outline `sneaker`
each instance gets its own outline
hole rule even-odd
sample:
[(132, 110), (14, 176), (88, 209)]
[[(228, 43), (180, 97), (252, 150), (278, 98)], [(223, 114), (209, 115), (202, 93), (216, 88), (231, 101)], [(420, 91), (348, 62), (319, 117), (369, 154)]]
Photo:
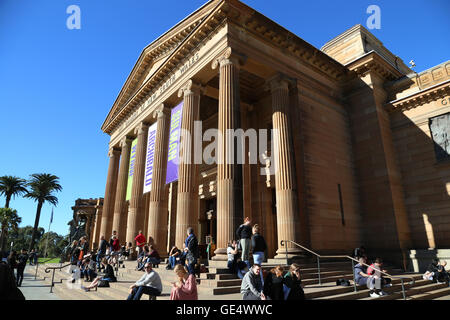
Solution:
[(381, 296), (387, 296), (388, 294), (386, 292), (382, 291), (381, 290), (378, 294)]
[(392, 287), (392, 284), (390, 283), (385, 285), (383, 286), (387, 288), (389, 287)]
[(376, 298), (380, 297), (380, 295), (375, 292), (368, 294), (371, 296), (369, 297)]

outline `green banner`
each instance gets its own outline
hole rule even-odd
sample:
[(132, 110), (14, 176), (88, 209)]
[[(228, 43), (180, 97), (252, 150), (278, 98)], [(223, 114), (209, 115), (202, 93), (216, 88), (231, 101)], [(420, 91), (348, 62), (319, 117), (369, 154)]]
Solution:
[(132, 141), (130, 157), (129, 171), (128, 176), (127, 188), (126, 199), (127, 201), (131, 199), (132, 188), (134, 171), (135, 163), (136, 159), (137, 139), (137, 138)]

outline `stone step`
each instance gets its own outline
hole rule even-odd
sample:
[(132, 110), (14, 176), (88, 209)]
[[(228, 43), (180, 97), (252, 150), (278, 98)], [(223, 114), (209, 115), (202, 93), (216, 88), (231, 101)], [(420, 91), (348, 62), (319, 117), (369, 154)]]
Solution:
[(201, 273), (200, 275), (200, 279), (205, 280), (211, 279), (224, 280), (237, 279), (238, 277), (234, 274), (224, 274), (206, 273)]
[[(448, 288), (448, 284), (442, 284), (430, 283), (430, 281), (424, 280), (420, 280), (426, 282), (426, 284), (422, 284), (418, 286), (415, 286), (405, 291), (405, 294), (407, 298), (414, 296), (417, 296), (421, 295), (426, 296), (426, 293), (442, 289)], [(400, 289), (400, 291), (394, 293), (387, 296), (383, 296), (378, 298), (365, 298), (361, 300), (403, 300), (403, 295)], [(432, 299), (434, 295), (429, 295), (430, 299)], [(420, 300), (426, 300), (425, 298)], [(448, 290), (447, 293), (442, 294), (448, 294)]]
[(407, 297), (407, 300), (432, 300), (443, 297), (448, 296), (450, 293), (450, 288), (447, 286), (442, 288), (434, 290), (428, 291), (424, 293), (413, 295)]
[(238, 278), (239, 279), (220, 280), (213, 279), (205, 280), (201, 280), (201, 286), (215, 287), (220, 288), (218, 287), (223, 287), (240, 286), (242, 282), (242, 280)]

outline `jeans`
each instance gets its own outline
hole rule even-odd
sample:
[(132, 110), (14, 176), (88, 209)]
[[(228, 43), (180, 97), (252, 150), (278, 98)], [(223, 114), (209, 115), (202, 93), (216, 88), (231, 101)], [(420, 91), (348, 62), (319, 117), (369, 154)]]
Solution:
[(195, 275), (195, 262), (188, 264), (187, 267), (189, 274)]
[(158, 296), (162, 293), (160, 291), (152, 287), (146, 286), (141, 286), (139, 287), (134, 287), (132, 293), (128, 296), (127, 300), (140, 300), (140, 299), (143, 294), (147, 294), (153, 296)]
[(102, 258), (106, 255), (103, 253), (98, 253), (97, 256), (97, 260), (96, 258), (97, 264), (97, 269), (100, 270), (101, 264), (101, 262)]
[(17, 286), (21, 286), (24, 275), (24, 271), (25, 267), (18, 266), (17, 269)]
[(264, 259), (264, 252), (253, 252), (253, 256), (254, 264), (258, 264), (261, 265)]
[(245, 239), (240, 239), (241, 249), (242, 247), (242, 253), (241, 257), (242, 261), (247, 261), (249, 260), (249, 256), (251, 245), (251, 239), (247, 239), (243, 238)]
[(237, 271), (237, 276), (241, 279), (243, 279), (246, 273), (246, 271), (244, 270), (242, 270), (238, 268)]
[(146, 262), (153, 263), (151, 264), (159, 265), (160, 263), (160, 259), (154, 258), (155, 257), (150, 257), (146, 259)]
[(172, 256), (170, 256), (169, 259), (169, 265), (172, 270), (175, 266), (176, 262), (176, 257)]

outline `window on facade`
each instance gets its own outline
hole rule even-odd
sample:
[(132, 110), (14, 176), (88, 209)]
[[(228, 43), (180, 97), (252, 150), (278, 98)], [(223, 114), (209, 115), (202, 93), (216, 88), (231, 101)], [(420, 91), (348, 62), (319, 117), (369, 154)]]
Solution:
[(434, 144), (436, 159), (438, 162), (441, 161), (450, 160), (450, 113), (446, 113), (429, 119), (429, 125), (431, 134)]

